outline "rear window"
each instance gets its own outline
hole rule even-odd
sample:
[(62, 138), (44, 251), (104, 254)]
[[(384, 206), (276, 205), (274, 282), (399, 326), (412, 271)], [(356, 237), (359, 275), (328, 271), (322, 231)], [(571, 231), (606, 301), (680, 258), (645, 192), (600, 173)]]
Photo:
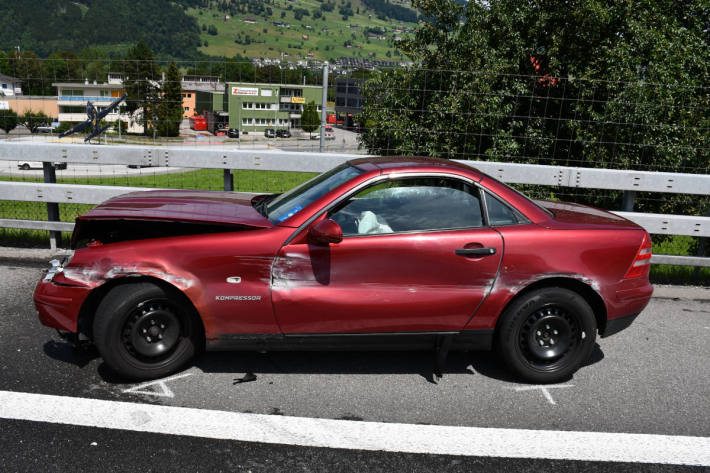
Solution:
[(484, 173), (480, 173), (487, 179), (489, 179), (511, 190), (526, 200), (552, 217), (554, 217), (553, 212), (543, 206), (539, 203), (516, 189), (489, 175)]

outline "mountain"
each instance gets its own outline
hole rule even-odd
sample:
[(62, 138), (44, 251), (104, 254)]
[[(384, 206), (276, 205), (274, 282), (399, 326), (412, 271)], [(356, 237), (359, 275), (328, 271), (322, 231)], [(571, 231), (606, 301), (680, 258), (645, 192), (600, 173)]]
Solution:
[(145, 41), (159, 58), (194, 59), (205, 56), (233, 57), (237, 55), (249, 57), (276, 57), (328, 59), (344, 56), (397, 60), (399, 54), (396, 50), (396, 40), (416, 26), (417, 14), (407, 3), (388, 0), (177, 0), (172, 2), (160, 0), (84, 0), (77, 2), (66, 0), (0, 0), (0, 9), (3, 13), (0, 31), (0, 50), (9, 51), (20, 45), (21, 50), (30, 50), (43, 57), (60, 50), (77, 53), (84, 48), (97, 48), (113, 55), (122, 55), (128, 47), (140, 40)]

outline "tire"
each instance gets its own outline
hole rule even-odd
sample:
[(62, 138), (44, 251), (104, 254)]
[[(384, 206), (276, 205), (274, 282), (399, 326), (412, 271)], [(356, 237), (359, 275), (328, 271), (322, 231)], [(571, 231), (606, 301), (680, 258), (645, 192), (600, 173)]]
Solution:
[(30, 169), (30, 165), (27, 163), (23, 163), (20, 167), (21, 170), (28, 170)]
[(594, 347), (597, 329), (596, 320), (592, 309), (582, 296), (570, 290), (557, 287), (549, 287), (533, 291), (514, 301), (503, 313), (496, 332), (496, 345), (500, 355), (510, 370), (524, 380), (533, 383), (554, 383), (568, 378), (589, 358)]
[(199, 348), (204, 337), (201, 325), (193, 309), (177, 295), (172, 293), (153, 283), (142, 282), (116, 286), (107, 293), (98, 306), (93, 324), (94, 342), (105, 362), (111, 369), (123, 377), (138, 380), (160, 378), (178, 371), (192, 359)]

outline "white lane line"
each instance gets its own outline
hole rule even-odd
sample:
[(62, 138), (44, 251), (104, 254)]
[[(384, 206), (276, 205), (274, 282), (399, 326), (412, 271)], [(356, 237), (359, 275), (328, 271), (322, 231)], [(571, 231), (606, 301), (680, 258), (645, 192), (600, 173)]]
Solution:
[(710, 466), (710, 437), (698, 437), (639, 434), (533, 430), (423, 425), (353, 421), (238, 413), (232, 412), (15, 392), (0, 391), (0, 418), (13, 419), (206, 438), (312, 447), (470, 456), (649, 463)]

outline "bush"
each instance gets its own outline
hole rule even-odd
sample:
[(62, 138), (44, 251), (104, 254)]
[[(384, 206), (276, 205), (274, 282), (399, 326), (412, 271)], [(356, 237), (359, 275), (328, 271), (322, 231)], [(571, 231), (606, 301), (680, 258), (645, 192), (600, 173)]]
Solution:
[(11, 110), (0, 110), (0, 129), (1, 129), (8, 133), (16, 127), (18, 122), (18, 118), (17, 113), (10, 109)]

